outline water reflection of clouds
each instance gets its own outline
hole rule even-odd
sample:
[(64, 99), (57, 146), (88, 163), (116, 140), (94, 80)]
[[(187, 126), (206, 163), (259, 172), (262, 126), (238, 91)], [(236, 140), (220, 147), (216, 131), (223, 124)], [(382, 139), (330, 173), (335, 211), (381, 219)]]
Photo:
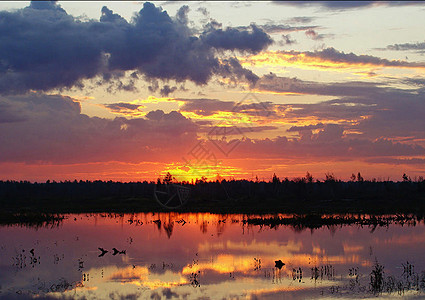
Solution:
[(223, 251), (230, 254), (245, 255), (245, 254), (264, 255), (284, 255), (288, 256), (296, 251), (300, 251), (301, 247), (301, 241), (297, 241), (290, 240), (285, 242), (281, 242), (275, 241), (269, 242), (253, 240), (247, 241), (242, 241), (236, 242), (232, 240), (228, 240), (226, 241), (221, 241), (211, 242), (207, 241), (199, 244), (198, 251), (207, 254)]
[[(349, 281), (348, 270), (356, 266), (363, 275), (366, 283), (376, 256), (384, 266), (387, 274), (399, 272), (400, 264), (407, 260), (415, 262), (418, 271), (425, 269), (421, 250), (425, 244), (423, 223), (416, 227), (391, 226), (377, 229), (372, 233), (370, 229), (352, 226), (324, 228), (313, 230), (295, 231), (287, 227), (272, 228), (245, 225), (246, 215), (178, 214), (168, 214), (142, 214), (110, 216), (106, 215), (70, 216), (59, 228), (34, 231), (28, 228), (0, 227), (0, 257), (12, 257), (24, 249), (35, 248), (35, 252), (40, 258), (41, 263), (33, 268), (28, 266), (21, 269), (12, 266), (5, 260), (0, 260), (0, 276), (3, 291), (25, 290), (39, 293), (42, 281), (50, 295), (75, 295), (72, 297), (103, 298), (112, 295), (133, 296), (141, 298), (162, 297), (169, 295), (185, 296), (190, 299), (207, 295), (213, 298), (250, 297), (269, 298), (293, 295), (295, 299), (309, 296), (320, 297), (323, 291), (330, 293), (333, 286), (343, 286), (342, 280)], [(73, 284), (63, 293), (53, 293), (49, 289), (52, 284), (57, 284), (60, 277)], [(324, 276), (323, 268), (332, 268), (338, 276), (334, 277)], [(274, 261), (280, 259), (286, 264), (281, 270), (275, 268)], [(126, 254), (113, 255), (112, 247), (122, 250), (126, 250)], [(110, 250), (100, 258), (98, 247)], [(40, 284), (34, 284), (35, 279), (40, 277)], [(318, 267), (313, 275), (313, 267)], [(302, 269), (302, 277), (297, 271)]]

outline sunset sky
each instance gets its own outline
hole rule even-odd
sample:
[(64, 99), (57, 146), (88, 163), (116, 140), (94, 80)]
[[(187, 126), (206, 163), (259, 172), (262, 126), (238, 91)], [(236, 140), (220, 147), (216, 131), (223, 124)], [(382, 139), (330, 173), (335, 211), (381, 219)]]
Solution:
[(181, 181), (203, 176), (213, 180), (219, 175), (225, 178), (270, 179), (274, 172), (281, 178), (304, 176), (307, 171), (320, 180), (330, 171), (345, 181), (354, 173), (361, 172), (365, 178), (400, 180), (403, 172), (412, 177), (425, 176), (425, 3), (402, 1), (251, 2), (185, 2), (169, 1), (147, 2), (40, 2), (0, 2), (0, 180), (111, 180), (130, 181), (153, 180), (169, 172)]

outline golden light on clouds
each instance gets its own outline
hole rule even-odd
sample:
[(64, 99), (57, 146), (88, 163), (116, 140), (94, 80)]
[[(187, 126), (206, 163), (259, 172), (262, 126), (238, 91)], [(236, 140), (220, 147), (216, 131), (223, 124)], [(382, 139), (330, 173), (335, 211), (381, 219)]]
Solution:
[(219, 122), (223, 124), (231, 124), (252, 123), (252, 117), (242, 113), (233, 112), (225, 111), (219, 111), (210, 115), (203, 115), (204, 111), (193, 112), (191, 111), (181, 111), (181, 114), (186, 117), (196, 120), (206, 120), (215, 122)]
[(172, 102), (178, 102), (176, 103), (182, 104), (183, 102), (178, 100), (171, 97), (161, 97), (149, 96), (145, 99), (136, 99), (132, 101), (131, 101), (128, 103), (135, 104), (152, 104)]
[(354, 58), (350, 61), (349, 54), (347, 59), (335, 58), (316, 55), (308, 52), (288, 51), (264, 51), (259, 54), (237, 58), (241, 61), (241, 65), (245, 67), (265, 67), (292, 67), (309, 70), (345, 71), (345, 69), (351, 69), (363, 76), (366, 74), (370, 76), (376, 76), (375, 72), (378, 68), (415, 69), (422, 73), (425, 68), (425, 64), (419, 64), (409, 63), (402, 61), (371, 60), (369, 63), (367, 60), (362, 61), (359, 59)]

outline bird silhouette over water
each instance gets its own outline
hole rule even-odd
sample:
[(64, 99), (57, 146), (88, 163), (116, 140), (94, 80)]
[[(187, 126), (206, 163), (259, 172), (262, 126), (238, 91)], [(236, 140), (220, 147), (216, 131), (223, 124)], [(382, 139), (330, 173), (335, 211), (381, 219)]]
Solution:
[(118, 254), (126, 254), (126, 250), (119, 251), (119, 250), (115, 248), (111, 249), (113, 250), (113, 254), (114, 256)]
[(104, 249), (100, 247), (98, 248), (101, 252), (101, 255), (100, 253), (98, 257), (101, 257), (105, 255), (105, 254), (109, 251)]

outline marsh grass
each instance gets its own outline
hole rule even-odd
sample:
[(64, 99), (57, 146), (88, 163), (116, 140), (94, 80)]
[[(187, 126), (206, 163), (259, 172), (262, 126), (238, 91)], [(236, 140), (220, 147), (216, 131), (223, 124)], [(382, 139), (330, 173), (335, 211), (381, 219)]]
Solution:
[(383, 266), (376, 260), (374, 265), (370, 274), (370, 282), (369, 287), (371, 292), (375, 295), (379, 295), (385, 292), (389, 294), (397, 293), (398, 295), (403, 296), (406, 292), (410, 291), (425, 292), (425, 271), (418, 273), (414, 271), (414, 267), (411, 263), (407, 262), (402, 264), (403, 271), (402, 276), (398, 278), (393, 275), (385, 276), (384, 266)]

